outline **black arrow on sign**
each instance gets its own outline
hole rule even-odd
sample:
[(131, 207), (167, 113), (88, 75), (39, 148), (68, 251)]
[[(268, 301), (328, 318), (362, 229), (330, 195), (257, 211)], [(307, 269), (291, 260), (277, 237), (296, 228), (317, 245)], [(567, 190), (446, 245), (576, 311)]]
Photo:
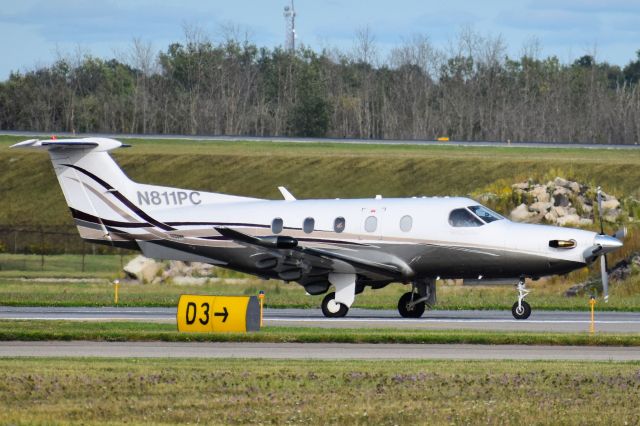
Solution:
[(214, 316), (219, 317), (217, 316), (222, 316), (223, 318), (222, 322), (224, 323), (226, 320), (228, 316), (228, 312), (226, 307), (227, 306), (223, 307), (223, 312), (218, 312), (214, 313)]

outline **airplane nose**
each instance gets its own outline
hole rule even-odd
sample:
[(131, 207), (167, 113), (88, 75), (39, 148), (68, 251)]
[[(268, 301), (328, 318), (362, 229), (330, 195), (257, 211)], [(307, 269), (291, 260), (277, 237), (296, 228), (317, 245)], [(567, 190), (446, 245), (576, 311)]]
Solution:
[(594, 239), (594, 245), (598, 245), (601, 246), (604, 252), (611, 252), (623, 246), (623, 242), (611, 236), (597, 234)]

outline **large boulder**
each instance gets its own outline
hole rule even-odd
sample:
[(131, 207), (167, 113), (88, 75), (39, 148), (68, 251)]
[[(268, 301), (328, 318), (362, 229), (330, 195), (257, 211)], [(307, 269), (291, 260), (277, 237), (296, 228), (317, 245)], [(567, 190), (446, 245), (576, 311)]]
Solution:
[(603, 220), (607, 222), (614, 223), (618, 220), (621, 214), (621, 210), (620, 209), (617, 209), (613, 210), (605, 211), (605, 214), (603, 216)]
[(530, 205), (529, 209), (540, 213), (545, 213), (549, 211), (553, 206), (553, 203), (549, 202), (538, 201)]
[(556, 177), (553, 182), (553, 184), (557, 187), (567, 187), (569, 183), (569, 181), (560, 177)]
[(548, 191), (548, 189), (546, 185), (536, 185), (531, 189), (530, 193), (534, 198), (537, 202), (541, 202), (545, 203), (550, 201), (550, 195)]
[(567, 214), (567, 215), (560, 217), (556, 221), (558, 225), (562, 226), (573, 225), (579, 225), (581, 219), (579, 215), (575, 214)]
[(553, 198), (554, 205), (562, 207), (566, 207), (570, 205), (571, 204), (568, 196), (568, 192), (563, 188), (558, 188), (565, 191), (557, 191), (559, 190), (554, 191)]
[(613, 210), (617, 209), (620, 205), (620, 202), (614, 197), (611, 198), (606, 200), (602, 201), (602, 206), (603, 210)]
[(522, 183), (517, 183), (512, 185), (512, 189), (513, 188), (517, 190), (527, 191), (529, 188), (529, 183), (527, 182), (520, 182)]
[(530, 212), (526, 204), (523, 203), (510, 212), (510, 219), (516, 222), (527, 222), (531, 219), (537, 215), (534, 213)]
[(129, 278), (135, 279), (142, 283), (149, 283), (153, 281), (160, 272), (162, 265), (153, 259), (147, 258), (141, 255), (138, 255), (124, 266), (123, 270)]
[(568, 210), (561, 206), (555, 206), (551, 208), (551, 210), (554, 214), (555, 213), (556, 218), (561, 217), (562, 217), (568, 214)]

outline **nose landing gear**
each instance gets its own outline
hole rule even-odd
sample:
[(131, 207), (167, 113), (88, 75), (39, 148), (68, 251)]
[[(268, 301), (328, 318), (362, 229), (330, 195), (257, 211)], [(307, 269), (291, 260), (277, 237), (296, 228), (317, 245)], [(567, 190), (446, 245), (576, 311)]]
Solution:
[(349, 307), (335, 300), (335, 292), (331, 292), (325, 296), (322, 302), (321, 307), (323, 313), (325, 317), (332, 318), (340, 318), (346, 316), (349, 309)]
[(518, 300), (512, 307), (512, 314), (514, 318), (518, 320), (522, 320), (526, 319), (530, 316), (531, 312), (531, 307), (524, 299), (530, 292), (530, 290), (526, 289), (524, 277), (521, 277), (517, 285), (518, 295)]

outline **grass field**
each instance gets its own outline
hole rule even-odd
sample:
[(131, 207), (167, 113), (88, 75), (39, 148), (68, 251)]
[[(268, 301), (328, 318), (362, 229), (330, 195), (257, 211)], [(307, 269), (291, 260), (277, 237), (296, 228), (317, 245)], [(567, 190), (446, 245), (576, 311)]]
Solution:
[[(609, 193), (640, 198), (640, 150), (574, 149), (540, 149), (516, 147), (489, 148), (403, 145), (399, 146), (326, 143), (301, 144), (291, 143), (227, 142), (149, 139), (145, 140), (127, 140), (134, 148), (115, 151), (114, 156), (132, 178), (141, 182), (267, 198), (280, 199), (277, 185), (285, 185), (299, 198), (371, 197), (382, 193), (385, 197), (423, 195), (467, 195), (498, 182), (515, 182), (528, 178), (552, 178), (558, 175), (588, 183), (598, 183)], [(46, 153), (39, 152), (8, 150), (9, 145), (25, 138), (0, 136), (0, 196), (4, 200), (0, 212), (0, 224), (33, 224), (49, 226), (72, 223)]]
[(354, 361), (172, 360), (32, 359), (0, 359), (0, 422), (4, 424), (96, 423), (123, 424), (153, 423), (256, 424), (516, 424), (638, 424), (640, 420), (640, 364), (633, 363), (420, 361)]
[(223, 342), (228, 341), (241, 342), (304, 343), (371, 343), (436, 344), (490, 344), (612, 346), (640, 346), (640, 335), (636, 333), (597, 333), (591, 334), (586, 331), (582, 333), (514, 332), (505, 331), (449, 330), (346, 328), (280, 327), (264, 327), (260, 332), (248, 333), (178, 333), (175, 324), (115, 321), (105, 322), (22, 320), (0, 320), (0, 341), (76, 340), (109, 341), (176, 341), (187, 342), (194, 341)]

